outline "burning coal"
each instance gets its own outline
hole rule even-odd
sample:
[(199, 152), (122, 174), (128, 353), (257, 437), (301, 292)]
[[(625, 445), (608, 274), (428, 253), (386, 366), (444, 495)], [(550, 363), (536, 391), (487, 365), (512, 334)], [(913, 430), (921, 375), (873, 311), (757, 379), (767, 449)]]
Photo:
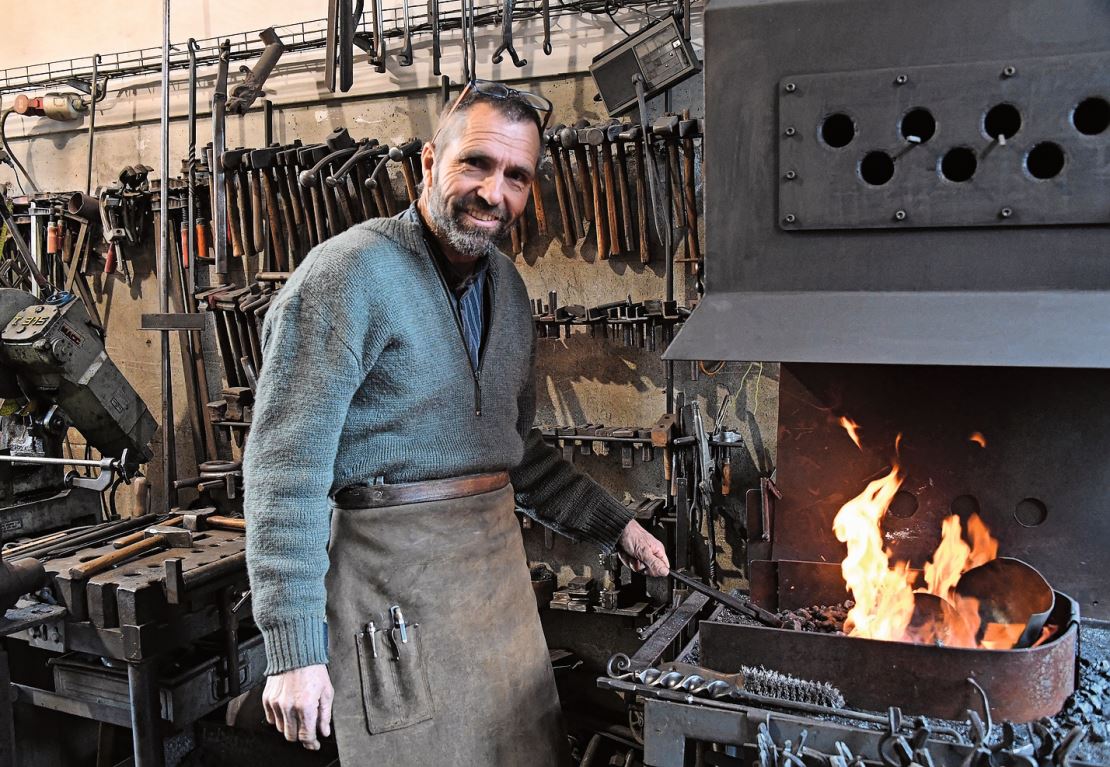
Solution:
[[(838, 540), (847, 544), (847, 554), (841, 563), (842, 576), (855, 602), (843, 627), (849, 636), (966, 648), (1012, 649), (1026, 628), (1026, 623), (985, 621), (981, 612), (981, 600), (958, 588), (964, 574), (998, 558), (998, 543), (978, 515), (970, 515), (965, 532), (959, 516), (952, 515), (943, 520), (941, 541), (921, 572), (911, 568), (908, 561), (893, 561), (893, 553), (883, 544), (882, 521), (905, 476), (896, 458), (888, 475), (870, 482), (860, 494), (843, 505), (834, 519), (833, 530)], [(852, 439), (859, 446), (857, 427), (849, 419), (840, 419)]]

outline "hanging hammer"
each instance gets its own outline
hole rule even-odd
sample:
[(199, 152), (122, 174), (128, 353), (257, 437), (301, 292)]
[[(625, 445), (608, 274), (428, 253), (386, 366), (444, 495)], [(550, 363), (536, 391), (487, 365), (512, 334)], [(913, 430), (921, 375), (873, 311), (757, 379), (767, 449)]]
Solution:
[(418, 197), (417, 187), (418, 183), (411, 163), (409, 159), (420, 152), (424, 143), (419, 138), (414, 138), (407, 142), (399, 146), (403, 156), (400, 163), (408, 200), (410, 204), (415, 201)]
[[(577, 130), (578, 142), (585, 147), (591, 183), (591, 192), (593, 199), (593, 221), (595, 228), (598, 258), (607, 259), (610, 254), (610, 223), (607, 212), (603, 209), (602, 188), (602, 166), (601, 150), (605, 140), (605, 129), (593, 127), (588, 127)], [(605, 193), (611, 203), (611, 172), (605, 179)]]
[(678, 159), (678, 152), (677, 133), (680, 120), (675, 114), (657, 119), (652, 126), (652, 134), (662, 139), (667, 152), (668, 174), (670, 178), (671, 194), (674, 212), (674, 218), (676, 226), (682, 226), (685, 220), (684, 211), (684, 194), (682, 188), (682, 177)]
[[(558, 124), (545, 133), (545, 140), (549, 150), (555, 172), (556, 190), (560, 205), (560, 214), (562, 218), (564, 230), (564, 243), (569, 246), (584, 235), (579, 207), (577, 191), (573, 184), (573, 176), (571, 175), (569, 155), (564, 155), (559, 133), (566, 127)], [(572, 229), (570, 221), (574, 222)]]
[[(577, 185), (573, 183), (573, 171), (569, 174), (572, 180), (568, 187), (573, 191), (577, 186), (581, 191), (581, 203), (580, 213), (586, 222), (593, 222), (593, 202), (589, 169), (586, 150), (579, 140), (578, 129), (587, 126), (586, 120), (579, 120), (574, 127), (567, 127), (560, 130), (558, 134), (561, 144), (568, 153), (568, 159), (567, 168), (570, 169), (569, 152), (573, 150), (581, 182)], [(584, 230), (580, 230), (580, 236), (584, 236)]]
[(635, 187), (636, 191), (637, 211), (638, 240), (641, 263), (649, 263), (651, 258), (648, 224), (647, 193), (647, 183), (642, 128), (638, 125), (630, 125), (618, 135), (623, 142), (633, 141), (636, 165)]
[(678, 136), (682, 139), (683, 145), (684, 167), (684, 183), (685, 207), (687, 231), (687, 257), (696, 260), (700, 258), (700, 249), (696, 201), (695, 174), (694, 139), (701, 135), (699, 121), (695, 119), (688, 119), (680, 122), (678, 126)]
[(620, 199), (623, 242), (623, 250), (630, 251), (634, 249), (633, 221), (627, 161), (624, 147), (621, 137), (625, 131), (629, 130), (630, 124), (613, 124), (607, 129), (608, 141), (616, 148), (617, 175), (617, 183)]

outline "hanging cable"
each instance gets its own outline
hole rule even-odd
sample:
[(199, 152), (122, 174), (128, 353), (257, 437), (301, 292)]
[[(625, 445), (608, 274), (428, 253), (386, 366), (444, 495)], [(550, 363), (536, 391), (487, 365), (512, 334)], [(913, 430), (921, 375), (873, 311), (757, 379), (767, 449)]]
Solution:
[[(8, 107), (0, 116), (0, 144), (7, 155), (9, 160), (17, 171), (16, 175), (17, 183), (20, 172), (26, 178), (31, 187), (33, 192), (39, 192), (40, 190), (38, 186), (22, 164), (12, 151), (8, 142), (6, 134), (6, 122), (10, 114), (14, 113), (14, 109)], [(23, 189), (22, 184), (20, 183), (21, 192)]]

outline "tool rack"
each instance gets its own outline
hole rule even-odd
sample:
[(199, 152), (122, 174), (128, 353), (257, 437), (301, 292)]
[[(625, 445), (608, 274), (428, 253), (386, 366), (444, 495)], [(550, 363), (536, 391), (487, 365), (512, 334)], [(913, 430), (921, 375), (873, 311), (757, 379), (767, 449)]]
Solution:
[[(162, 47), (154, 46), (144, 48), (0, 69), (0, 95), (38, 88), (66, 85), (72, 80), (87, 81), (93, 77), (94, 69), (98, 78), (121, 78), (160, 72), (162, 67)], [(197, 40), (196, 62), (200, 67), (218, 63), (220, 41), (231, 40), (230, 59), (236, 61), (256, 59), (266, 47), (258, 37), (263, 30), (259, 29)], [(272, 27), (289, 53), (318, 50), (326, 47), (327, 19), (316, 19), (291, 23)], [(585, 13), (607, 14), (624, 9), (650, 15), (649, 10), (670, 8), (673, 4), (654, 0), (639, 2), (618, 0), (609, 3), (579, 2), (552, 4), (549, 14), (553, 17)], [(382, 13), (386, 26), (383, 36), (390, 39), (403, 36), (403, 5), (397, 3), (382, 3)], [(462, 29), (463, 0), (444, 0), (440, 5), (440, 31)], [(475, 2), (476, 26), (492, 26), (500, 23), (501, 2)], [(542, 0), (523, 0), (515, 5), (513, 20), (524, 20), (540, 16)], [(432, 27), (427, 13), (412, 7), (409, 13), (411, 32), (416, 35), (431, 33)], [(185, 42), (180, 42), (171, 47), (178, 54), (170, 59), (170, 69), (185, 69), (188, 65)], [(363, 15), (356, 31), (367, 32), (373, 28), (368, 9)]]

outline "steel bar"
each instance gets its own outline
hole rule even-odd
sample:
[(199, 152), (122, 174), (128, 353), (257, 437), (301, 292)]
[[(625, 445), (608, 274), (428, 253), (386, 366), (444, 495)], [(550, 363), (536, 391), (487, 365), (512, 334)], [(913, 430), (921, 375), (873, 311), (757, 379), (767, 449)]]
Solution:
[[(159, 222), (158, 281), (160, 314), (169, 313), (169, 226), (169, 100), (170, 12), (170, 0), (163, 0), (163, 42), (161, 86), (161, 122), (160, 139), (161, 179), (159, 199)], [(169, 331), (161, 331), (162, 458), (163, 499), (166, 512), (176, 504), (177, 494), (172, 484), (176, 461), (175, 428), (172, 387)]]
[(92, 191), (92, 171), (94, 151), (95, 121), (97, 96), (98, 68), (101, 58), (100, 54), (93, 54), (92, 60), (93, 66), (91, 80), (91, 98), (89, 108), (89, 117), (88, 140), (85, 195), (90, 195)]
[(219, 66), (212, 98), (212, 125), (213, 139), (211, 155), (208, 159), (213, 197), (212, 223), (213, 227), (215, 270), (222, 281), (228, 273), (228, 177), (222, 166), (222, 157), (226, 148), (225, 115), (228, 69), (230, 58), (230, 41), (226, 40), (220, 46)]
[[(164, 757), (161, 728), (161, 704), (158, 687), (155, 662), (149, 660), (137, 663), (127, 663), (128, 683), (131, 711), (130, 715), (134, 753), (134, 767), (164, 767)], [(170, 0), (163, 0), (168, 8)]]

